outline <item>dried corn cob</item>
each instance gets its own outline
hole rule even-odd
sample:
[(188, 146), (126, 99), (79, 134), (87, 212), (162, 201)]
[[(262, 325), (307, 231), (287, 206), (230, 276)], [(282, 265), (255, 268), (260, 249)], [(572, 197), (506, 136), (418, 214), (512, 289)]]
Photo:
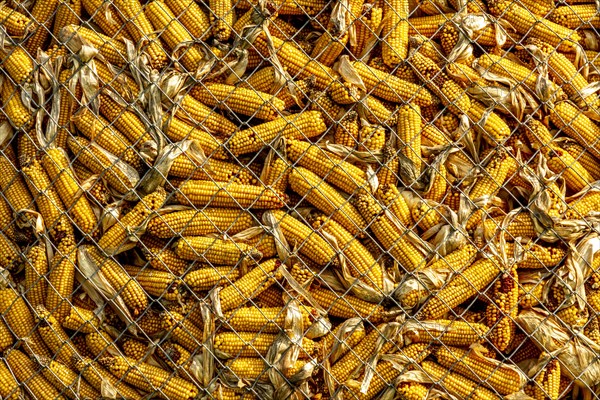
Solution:
[[(225, 328), (238, 332), (254, 332), (277, 333), (285, 328), (286, 308), (277, 307), (264, 307), (260, 308), (254, 307), (240, 307), (235, 310), (224, 313)], [(314, 318), (316, 318), (316, 310), (311, 307), (300, 305), (300, 309), (302, 316), (302, 322), (305, 329), (310, 326)]]
[(253, 226), (253, 219), (252, 215), (245, 211), (225, 208), (215, 208), (207, 207), (201, 210), (191, 210), (179, 211), (154, 217), (148, 224), (147, 232), (159, 238), (170, 238), (174, 235), (199, 236), (214, 233), (226, 233), (233, 235)]
[(19, 350), (15, 349), (10, 349), (5, 354), (5, 359), (6, 363), (10, 369), (15, 375), (16, 380), (20, 383), (28, 383), (23, 387), (35, 398), (50, 398), (60, 400), (64, 400), (67, 398), (62, 396), (58, 390), (38, 371), (38, 367), (35, 362)]
[(182, 204), (186, 204), (190, 203), (198, 206), (229, 207), (233, 208), (274, 209), (283, 207), (286, 195), (268, 187), (233, 183), (227, 183), (207, 181), (187, 180), (180, 185), (176, 195), (178, 201)]

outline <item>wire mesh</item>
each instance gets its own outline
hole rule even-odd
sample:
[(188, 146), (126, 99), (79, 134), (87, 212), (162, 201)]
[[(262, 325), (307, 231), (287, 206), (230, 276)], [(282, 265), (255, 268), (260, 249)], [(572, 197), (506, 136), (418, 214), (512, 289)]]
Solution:
[(600, 374), (599, 275), (599, 191), (598, 4), (589, 1), (477, 0), (279, 0), (275, 1), (219, 0), (78, 0), (10, 1), (0, 3), (1, 67), (0, 172), (0, 398), (333, 399), (567, 399), (597, 399)]

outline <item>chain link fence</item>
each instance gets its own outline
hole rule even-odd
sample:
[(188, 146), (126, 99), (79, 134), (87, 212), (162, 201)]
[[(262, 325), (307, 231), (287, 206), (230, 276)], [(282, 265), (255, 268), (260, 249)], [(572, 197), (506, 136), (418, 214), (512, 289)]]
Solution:
[(600, 288), (600, 185), (600, 99), (598, 95), (598, 4), (589, 1), (435, 0), (238, 0), (72, 0), (8, 1), (0, 3), (1, 104), (0, 123), (0, 398), (253, 399), (596, 399), (600, 377)]

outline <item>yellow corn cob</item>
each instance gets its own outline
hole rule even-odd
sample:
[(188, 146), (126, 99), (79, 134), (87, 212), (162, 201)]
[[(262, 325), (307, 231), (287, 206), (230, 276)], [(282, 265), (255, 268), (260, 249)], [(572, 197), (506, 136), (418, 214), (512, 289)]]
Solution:
[(0, 50), (0, 59), (2, 62), (4, 68), (8, 74), (17, 85), (20, 85), (30, 81), (34, 70), (34, 62), (30, 55), (21, 47), (13, 47), (4, 50)]
[(388, 386), (391, 385), (400, 373), (400, 370), (393, 363), (386, 361), (382, 361), (377, 364), (374, 372), (373, 377), (367, 390), (366, 393), (360, 393), (360, 386), (357, 381), (350, 381), (346, 383), (347, 389), (351, 394), (352, 398), (356, 398), (362, 400), (370, 400), (377, 397), (378, 393)]
[(0, 291), (0, 312), (4, 321), (17, 340), (28, 338), (24, 350), (30, 355), (52, 356), (45, 345), (35, 327), (35, 321), (30, 309), (23, 297), (18, 294), (14, 289), (8, 288)]
[(152, 336), (162, 331), (162, 320), (160, 314), (152, 310), (147, 310), (136, 322), (139, 328), (148, 336)]
[(349, 266), (354, 277), (358, 278), (368, 285), (379, 289), (383, 289), (383, 272), (381, 267), (372, 255), (360, 242), (357, 237), (334, 220), (330, 220), (326, 215), (319, 215), (310, 217), (309, 221), (315, 230), (322, 233), (324, 232), (336, 238), (338, 246), (349, 262)]
[(71, 399), (87, 398), (91, 399), (100, 397), (100, 393), (88, 383), (86, 381), (79, 378), (78, 374), (68, 367), (61, 363), (47, 358), (40, 358), (38, 361), (42, 367), (41, 371), (43, 376), (62, 394)]
[(86, 42), (98, 49), (99, 53), (110, 63), (120, 67), (126, 65), (127, 61), (127, 50), (125, 45), (120, 39), (107, 36), (94, 30), (76, 25), (67, 25), (61, 29), (60, 36), (61, 40), (67, 42), (76, 35), (80, 37)]
[(10, 349), (5, 354), (5, 360), (7, 365), (14, 374), (17, 381), (21, 383), (26, 382), (25, 389), (30, 393), (32, 397), (40, 399), (45, 398), (61, 400), (67, 399), (39, 372), (38, 367), (35, 362), (22, 352), (16, 349)]
[(162, 321), (162, 328), (170, 332), (171, 339), (185, 348), (189, 351), (194, 351), (202, 342), (202, 329), (198, 326), (189, 318), (187, 318), (176, 312), (171, 311), (162, 313), (161, 317)]
[(230, 38), (232, 31), (234, 20), (234, 3), (230, 0), (209, 0), (209, 7), (211, 11), (209, 15), (212, 28), (212, 33), (218, 41), (226, 41)]
[(201, 180), (213, 180), (223, 182), (232, 182), (242, 184), (253, 184), (257, 183), (251, 171), (247, 168), (236, 163), (214, 159), (208, 160), (203, 163), (197, 162), (185, 153), (175, 158), (169, 172), (169, 176)]
[(347, 193), (355, 193), (356, 191), (367, 187), (367, 179), (366, 174), (363, 170), (333, 154), (328, 153), (317, 146), (307, 142), (293, 140), (289, 140), (286, 144), (287, 155), (289, 160), (299, 165), (324, 178), (329, 183), (341, 189)]
[(206, 14), (198, 4), (192, 0), (164, 0), (164, 2), (175, 15), (175, 16), (179, 21), (187, 30), (192, 37), (196, 39), (201, 39), (209, 32), (210, 26), (210, 22), (208, 17)]
[[(184, 95), (181, 100), (181, 107), (176, 114), (190, 118), (194, 124), (194, 125), (199, 124), (210, 132), (219, 133), (226, 135), (230, 135), (236, 131), (237, 127), (234, 123), (215, 111), (194, 98), (190, 95)], [(193, 128), (191, 125), (187, 133), (182, 136), (186, 136)]]
[(106, 331), (100, 329), (85, 335), (85, 342), (88, 349), (92, 354), (93, 356), (97, 358), (102, 356), (106, 356), (110, 354), (120, 354), (119, 350), (116, 346), (113, 339)]
[(150, 236), (145, 236), (140, 240), (143, 245), (141, 249), (146, 260), (148, 260), (150, 266), (155, 269), (162, 271), (170, 272), (176, 275), (180, 276), (187, 270), (189, 262), (178, 257), (172, 249), (168, 246), (166, 241)]
[(441, 14), (429, 16), (417, 17), (412, 17), (408, 19), (409, 25), (409, 36), (420, 35), (424, 36), (428, 38), (432, 38), (441, 32), (441, 27), (453, 18), (454, 14), (448, 13), (446, 14)]
[(117, 377), (134, 386), (144, 391), (154, 393), (159, 397), (164, 399), (185, 400), (195, 398), (198, 394), (198, 390), (194, 384), (178, 377), (174, 376), (169, 372), (153, 365), (143, 362), (137, 362), (131, 358), (118, 356), (116, 357), (107, 357), (99, 360), (100, 364), (106, 368)]
[(597, 168), (599, 162), (587, 149), (580, 145), (572, 142), (564, 142), (561, 146), (564, 150), (570, 154), (573, 158), (577, 160), (592, 177), (593, 181), (600, 180), (600, 169)]
[[(339, 324), (335, 329), (331, 330), (321, 339), (320, 343), (323, 349), (323, 353), (325, 357), (329, 358), (330, 362), (334, 363), (358, 345), (363, 340), (367, 333), (361, 324), (356, 326), (351, 332), (342, 337), (340, 330), (345, 324)], [(335, 345), (337, 348), (336, 354), (331, 354), (332, 350)]]
[(403, 382), (398, 385), (397, 390), (401, 397), (407, 400), (425, 400), (429, 393), (429, 389), (422, 384), (415, 382)]
[(287, 116), (282, 116), (272, 121), (268, 122), (234, 133), (226, 145), (235, 157), (242, 154), (253, 153), (268, 145), (279, 136), (289, 139), (302, 139), (311, 138), (319, 135), (327, 129), (323, 118), (320, 112), (316, 111), (307, 111), (300, 113)]
[(350, 49), (353, 55), (358, 58), (362, 55), (368, 42), (374, 38), (383, 19), (383, 10), (379, 5), (375, 5), (369, 9), (366, 9), (360, 17), (357, 14), (357, 18), (354, 24), (356, 33), (356, 45), (350, 44)]
[(552, 149), (549, 153), (548, 168), (558, 175), (562, 175), (568, 188), (575, 192), (581, 191), (595, 181), (594, 177), (590, 173), (582, 164), (569, 153), (562, 149)]
[(75, 78), (73, 76), (73, 71), (69, 69), (65, 69), (60, 73), (59, 78), (60, 113), (57, 122), (58, 130), (54, 139), (54, 144), (56, 147), (66, 149), (67, 137), (69, 137), (74, 130), (71, 125), (71, 118), (74, 112), (77, 101), (76, 99), (80, 96), (81, 85), (77, 84), (76, 87), (76, 93), (73, 93), (69, 90), (70, 80)]
[(138, 392), (123, 381), (114, 376), (97, 362), (89, 358), (83, 358), (77, 361), (76, 366), (77, 369), (85, 379), (88, 382), (94, 387), (100, 388), (108, 382), (117, 393), (117, 395), (130, 400), (139, 400), (143, 397)]
[(111, 97), (107, 95), (100, 95), (100, 111), (109, 123), (113, 125), (115, 130), (121, 133), (137, 148), (142, 148), (144, 144), (153, 140), (152, 136), (147, 131), (146, 126), (142, 120), (128, 107), (122, 106)]
[(405, 270), (412, 271), (423, 266), (425, 263), (425, 257), (415, 245), (404, 237), (405, 232), (402, 232), (398, 226), (385, 215), (381, 206), (371, 195), (363, 194), (357, 198), (356, 206), (363, 217), (370, 225), (371, 229), (382, 246)]
[(366, 224), (355, 207), (330, 185), (323, 181), (320, 177), (309, 170), (299, 166), (291, 171), (289, 179), (290, 185), (293, 190), (328, 216), (340, 224), (355, 236), (357, 235), (362, 236), (362, 231), (366, 228)]
[(79, 24), (81, 20), (82, 6), (82, 0), (59, 0), (59, 2), (55, 17), (52, 34), (52, 43), (57, 44), (57, 38), (59, 37), (61, 29), (69, 25), (75, 24)]
[(200, 260), (212, 264), (234, 266), (242, 259), (247, 257), (260, 260), (261, 254), (245, 243), (237, 243), (231, 240), (213, 238), (209, 237), (198, 237), (184, 236), (175, 243), (174, 248), (177, 255), (182, 258), (189, 260)]
[(518, 311), (518, 299), (519, 295), (518, 278), (516, 268), (502, 275), (500, 279), (493, 283), (490, 299), (490, 303), (487, 307), (486, 312), (486, 323), (491, 329), (489, 336), (489, 340), (499, 351), (503, 351), (508, 347), (511, 342), (515, 332), (515, 321)]
[(431, 262), (427, 265), (427, 269), (436, 270), (445, 269), (449, 268), (453, 271), (460, 271), (471, 264), (477, 255), (477, 248), (471, 244), (466, 244), (443, 257)]
[(578, 32), (557, 24), (545, 18), (534, 15), (529, 11), (518, 4), (513, 3), (503, 0), (491, 0), (488, 4), (491, 13), (496, 16), (500, 16), (514, 27), (517, 32), (521, 34), (525, 34), (545, 41), (559, 51), (574, 52), (577, 45), (582, 39)]
[(199, 101), (209, 106), (231, 111), (256, 118), (266, 120), (273, 120), (279, 117), (284, 109), (285, 105), (282, 100), (269, 94), (244, 88), (214, 83), (216, 84), (208, 84), (202, 87), (197, 86), (192, 89), (191, 94)]
[(49, 284), (46, 296), (45, 303), (46, 309), (50, 311), (59, 322), (63, 322), (66, 317), (70, 313), (71, 303), (70, 303), (74, 285), (77, 257), (77, 242), (74, 236), (71, 234), (62, 239), (58, 245), (57, 249), (51, 263), (51, 267), (48, 279)]
[(564, 133), (572, 138), (581, 145), (585, 145), (587, 150), (595, 157), (600, 157), (600, 144), (596, 142), (600, 136), (600, 128), (594, 123), (576, 107), (567, 102), (558, 102), (550, 111), (550, 118), (553, 124), (557, 126)]
[[(467, 114), (477, 130), (490, 145), (495, 146), (499, 143), (503, 143), (511, 134), (511, 130), (504, 120), (495, 112), (488, 112), (483, 104), (476, 100), (472, 100)], [(481, 122), (485, 120), (485, 124)]]
[(208, 207), (201, 210), (191, 210), (179, 211), (163, 215), (156, 216), (148, 223), (147, 232), (159, 238), (170, 238), (176, 235), (197, 236), (206, 235), (212, 233), (222, 233), (227, 232), (230, 236), (247, 229), (253, 225), (253, 219), (252, 215), (245, 211), (235, 209), (223, 208), (214, 208)]
[(279, 154), (275, 154), (273, 158), (272, 158), (268, 167), (269, 168), (264, 177), (262, 178), (262, 182), (265, 186), (269, 186), (284, 193), (288, 186), (289, 180), (289, 175), (291, 171), (291, 166), (287, 159), (283, 157)]
[(173, 52), (181, 43), (190, 43), (190, 45), (184, 48), (183, 53), (180, 58), (182, 64), (188, 71), (194, 73), (199, 67), (204, 57), (199, 48), (193, 44), (194, 38), (176, 17), (171, 9), (161, 0), (149, 2), (144, 8), (146, 15), (156, 30), (161, 32), (160, 37)]
[(0, 360), (0, 395), (3, 399), (10, 400), (16, 400), (21, 399), (23, 395), (22, 390), (19, 385), (13, 374), (9, 368), (5, 360)]
[(436, 319), (440, 318), (455, 307), (461, 304), (470, 297), (485, 288), (491, 281), (497, 277), (500, 271), (494, 259), (482, 259), (474, 263), (459, 274), (454, 276), (436, 295), (429, 300), (421, 311), (419, 317), (421, 319)]
[(105, 3), (104, 0), (82, 0), (83, 7), (92, 18), (95, 24), (107, 35), (112, 38), (125, 37), (131, 40), (131, 38), (125, 30), (125, 25), (118, 12), (115, 10), (113, 5), (109, 3)]
[(311, 258), (316, 263), (321, 266), (325, 266), (330, 263), (337, 264), (335, 249), (308, 226), (299, 220), (280, 210), (273, 210), (271, 212), (288, 243), (292, 248), (296, 248), (299, 253)]
[(471, 102), (457, 83), (452, 80), (448, 75), (437, 66), (434, 61), (416, 51), (411, 57), (409, 61), (411, 65), (423, 83), (425, 83), (430, 90), (439, 97), (443, 105), (451, 112), (458, 115), (468, 112), (471, 106)]
[(76, 227), (82, 232), (87, 235), (91, 235), (96, 228), (98, 220), (90, 204), (85, 196), (80, 192), (81, 188), (78, 183), (74, 173), (70, 166), (70, 161), (66, 153), (63, 149), (55, 148), (47, 150), (45, 155), (41, 161), (48, 175), (55, 184), (56, 190), (66, 209), (72, 217)]
[(145, 50), (150, 57), (150, 63), (154, 69), (162, 69), (167, 63), (167, 56), (161, 46), (156, 34), (150, 22), (144, 13), (141, 4), (139, 0), (116, 0), (113, 3), (119, 14), (124, 21), (127, 30), (135, 42), (148, 42)]
[(192, 354), (178, 344), (167, 342), (159, 348), (155, 354), (164, 362), (175, 371), (184, 373), (184, 379), (190, 380), (193, 374), (189, 372), (189, 368), (192, 361)]
[(381, 322), (385, 316), (385, 308), (379, 304), (370, 303), (352, 295), (348, 294), (341, 294), (325, 288), (313, 288), (310, 292), (316, 301), (323, 307), (328, 310), (328, 314), (332, 316), (346, 319), (350, 318), (359, 317), (367, 319), (373, 323)]
[(128, 275), (122, 266), (114, 260), (103, 255), (97, 248), (87, 245), (86, 246), (88, 254), (96, 265), (102, 272), (104, 276), (114, 289), (122, 298), (125, 304), (135, 317), (148, 307), (148, 299), (141, 285)]
[(381, 202), (381, 205), (386, 207), (404, 226), (408, 227), (411, 222), (411, 212), (406, 201), (400, 192), (397, 186), (388, 184), (383, 184), (378, 187), (376, 194), (377, 199)]
[(315, 111), (319, 111), (323, 118), (325, 123), (328, 127), (340, 120), (342, 115), (345, 115), (345, 110), (330, 97), (327, 93), (323, 92), (312, 91), (309, 95), (310, 100), (310, 109)]
[[(9, 327), (4, 322), (0, 321), (0, 351), (4, 352), (6, 350), (14, 345), (15, 339)], [(0, 381), (2, 374), (2, 364), (0, 361)], [(0, 391), (1, 394), (1, 388)]]
[(31, 29), (33, 33), (27, 40), (25, 43), (25, 47), (29, 54), (37, 54), (38, 49), (46, 47), (44, 45), (50, 33), (56, 9), (59, 4), (59, 0), (52, 0), (34, 4), (30, 12), (32, 24)]
[(359, 139), (358, 137), (359, 133), (358, 113), (354, 111), (350, 111), (344, 115), (335, 129), (334, 136), (334, 143), (354, 148)]
[(203, 129), (195, 127), (177, 118), (170, 119), (166, 116), (162, 122), (169, 123), (165, 134), (171, 141), (176, 142), (184, 140), (196, 140), (200, 146), (208, 157), (213, 157), (219, 159), (225, 159), (226, 157), (222, 147), (222, 140), (214, 136)]
[(62, 324), (64, 328), (83, 333), (90, 333), (95, 331), (100, 328), (101, 324), (100, 320), (93, 311), (79, 307), (72, 306), (69, 313), (64, 320)]
[(44, 342), (53, 354), (52, 358), (57, 360), (69, 368), (74, 368), (75, 357), (78, 355), (76, 347), (72, 343), (69, 337), (60, 324), (52, 314), (42, 306), (35, 307), (38, 327), (38, 331)]
[(132, 278), (136, 280), (148, 295), (156, 298), (160, 298), (169, 301), (176, 301), (179, 299), (183, 284), (182, 280), (169, 272), (163, 271), (159, 271), (148, 268), (140, 268), (126, 265), (125, 270)]
[(552, 12), (548, 18), (551, 21), (559, 25), (572, 29), (577, 29), (582, 27), (582, 25), (589, 25), (593, 27), (600, 27), (600, 19), (595, 8), (592, 4), (578, 4), (576, 5), (560, 6), (552, 9)]
[(327, 66), (332, 66), (339, 56), (343, 51), (348, 40), (348, 34), (345, 32), (338, 34), (331, 33), (336, 29), (329, 28), (324, 32), (323, 32), (315, 44), (311, 53), (311, 58), (316, 60)]
[(2, 233), (0, 233), (0, 266), (9, 270), (15, 270), (22, 261), (22, 257), (20, 249), (18, 245), (16, 244), (9, 238)]
[(532, 283), (521, 283), (519, 290), (519, 306), (524, 309), (529, 309), (536, 306), (540, 303), (543, 293), (544, 284)]
[(68, 218), (66, 217), (64, 207), (57, 193), (53, 187), (53, 183), (38, 161), (34, 161), (28, 166), (23, 168), (22, 171), (27, 178), (27, 183), (31, 192), (36, 195), (36, 203), (41, 214), (44, 220), (45, 225), (55, 239), (60, 241), (63, 237), (73, 235), (73, 228)]
[(93, 115), (89, 108), (84, 110), (73, 116), (72, 120), (77, 128), (85, 137), (94, 142), (102, 148), (120, 158), (126, 163), (137, 169), (141, 168), (143, 162), (138, 152), (134, 149), (132, 144), (124, 135), (112, 128), (108, 121), (101, 117)]
[(377, 341), (384, 340), (384, 344), (380, 351), (383, 354), (393, 351), (394, 345), (393, 338), (386, 338), (382, 336), (381, 330), (383, 326), (376, 327), (368, 334), (355, 347), (332, 366), (329, 372), (331, 376), (337, 384), (343, 384), (347, 379), (351, 377), (355, 370), (367, 362), (375, 349)]
[(25, 15), (9, 7), (5, 4), (0, 5), (0, 23), (7, 33), (12, 36), (23, 37), (30, 31), (31, 27), (31, 19)]
[(495, 196), (504, 184), (507, 179), (509, 171), (514, 160), (504, 152), (502, 152), (497, 154), (490, 160), (485, 169), (485, 175), (477, 180), (469, 193), (469, 197), (474, 200), (483, 196)]
[(422, 107), (426, 107), (434, 104), (437, 100), (429, 90), (415, 83), (409, 82), (397, 77), (371, 67), (359, 61), (352, 62), (352, 64), (359, 75), (362, 79), (368, 92), (373, 95), (385, 100), (397, 103), (403, 103), (409, 101)]
[[(275, 0), (272, 6), (278, 11), (279, 15), (315, 16), (328, 6), (324, 0), (300, 0), (296, 1), (284, 0)], [(258, 2), (257, 0), (246, 0), (248, 1), (241, 2), (236, 5), (241, 10), (245, 10), (253, 6), (257, 6)]]
[[(266, 356), (269, 349), (278, 335), (266, 333), (242, 332), (223, 332), (216, 335), (214, 340), (215, 350), (221, 353), (217, 355), (222, 358), (253, 357)], [(300, 358), (311, 358), (317, 351), (319, 347), (315, 342), (307, 338), (302, 338), (300, 354)]]
[(597, 210), (600, 203), (600, 192), (592, 191), (593, 192), (588, 192), (581, 197), (573, 200), (568, 203), (568, 210), (565, 215), (567, 219), (580, 219), (586, 216), (592, 211)]
[[(277, 333), (284, 329), (285, 325), (286, 309), (279, 306), (271, 307), (240, 307), (232, 311), (224, 312), (224, 321), (226, 321), (225, 328), (230, 329), (236, 332), (254, 332)], [(316, 310), (311, 307), (300, 305), (300, 309), (302, 316), (302, 322), (305, 329), (311, 325), (313, 318), (316, 318)]]
[(275, 287), (271, 286), (264, 291), (258, 296), (257, 296), (255, 300), (255, 304), (259, 307), (280, 307), (284, 305), (283, 298), (282, 300), (283, 295), (283, 291)]
[[(237, 359), (226, 361), (225, 366), (227, 373), (236, 379), (242, 379), (250, 381), (258, 380), (265, 382), (269, 380), (268, 375), (268, 371), (271, 367), (261, 358), (243, 357), (238, 357)], [(295, 365), (287, 371), (282, 371), (287, 378), (288, 378), (300, 371), (305, 364), (305, 361), (296, 361)]]
[(48, 262), (46, 254), (46, 246), (42, 243), (30, 248), (27, 254), (27, 260), (25, 264), (25, 296), (32, 307), (36, 307), (37, 305), (44, 304), (44, 300), (46, 293), (47, 286), (46, 275), (48, 271)]
[(384, 127), (379, 125), (373, 125), (369, 126), (365, 125), (359, 130), (359, 143), (358, 150), (361, 151), (375, 152), (382, 151), (385, 146), (386, 142), (386, 136)]
[(422, 366), (423, 370), (433, 381), (439, 385), (450, 394), (459, 398), (475, 398), (483, 400), (495, 400), (500, 398), (489, 390), (479, 386), (476, 382), (474, 382), (435, 363), (430, 361), (423, 361)]
[(421, 156), (421, 128), (422, 120), (419, 106), (415, 104), (408, 104), (398, 108), (398, 122), (397, 131), (401, 146), (401, 151), (412, 163), (418, 175), (420, 173), (422, 161)]
[(21, 97), (21, 89), (15, 86), (11, 80), (12, 79), (4, 78), (0, 92), (0, 96), (2, 101), (4, 114), (8, 117), (9, 122), (17, 129), (29, 130), (33, 124), (33, 115), (24, 104)]
[(409, 23), (408, 24), (409, 6), (409, 0), (396, 0), (383, 3), (383, 10), (386, 21), (382, 33), (382, 38), (384, 42), (382, 49), (382, 57), (384, 61), (388, 66), (393, 67), (397, 65), (407, 57), (408, 51)]
[(192, 204), (198, 206), (229, 207), (233, 208), (274, 209), (283, 207), (286, 195), (271, 188), (252, 185), (246, 185), (234, 183), (229, 183), (191, 180), (187, 180), (180, 185), (176, 195), (178, 201), (182, 204)]
[(207, 291), (218, 285), (227, 285), (236, 280), (240, 274), (238, 270), (225, 266), (226, 267), (213, 267), (201, 268), (190, 272), (185, 276), (184, 281), (189, 288), (195, 291)]
[(17, 149), (19, 164), (22, 167), (30, 165), (34, 160), (40, 160), (41, 148), (40, 144), (36, 137), (35, 133), (33, 130), (29, 132), (19, 132), (17, 135)]
[(121, 346), (123, 350), (124, 355), (136, 361), (142, 361), (147, 351), (147, 345), (141, 341), (132, 338), (128, 338), (123, 342)]
[(134, 208), (126, 214), (114, 225), (102, 235), (98, 242), (99, 248), (110, 255), (114, 255), (126, 250), (125, 244), (129, 235), (131, 235), (131, 230), (142, 225), (148, 219), (154, 214), (154, 212), (162, 207), (166, 200), (166, 193), (161, 187), (155, 192), (141, 198)]
[(411, 213), (414, 222), (424, 231), (426, 231), (444, 222), (445, 220), (438, 208), (424, 201), (418, 201), (413, 208)]
[(231, 285), (226, 287), (219, 292), (219, 296), (221, 304), (222, 311), (228, 311), (243, 304), (247, 301), (255, 297), (275, 282), (274, 275), (280, 264), (279, 260), (271, 259), (261, 263)]
[(478, 343), (482, 341), (489, 330), (489, 328), (483, 324), (470, 322), (445, 320), (439, 319), (440, 320), (420, 321), (416, 321), (406, 328), (404, 334), (406, 342), (415, 343), (431, 343), (440, 342), (445, 345), (450, 346), (468, 346), (474, 343)]

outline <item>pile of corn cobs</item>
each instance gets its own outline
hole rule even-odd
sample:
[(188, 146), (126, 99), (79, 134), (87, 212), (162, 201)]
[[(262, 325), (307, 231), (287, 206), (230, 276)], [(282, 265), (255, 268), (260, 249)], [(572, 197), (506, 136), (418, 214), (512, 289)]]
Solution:
[(0, 3), (1, 68), (0, 175), (0, 398), (84, 398), (349, 399), (398, 398), (402, 399), (593, 398), (600, 383), (600, 236), (600, 180), (599, 12), (592, 1), (510, 0), (365, 0), (267, 0), (258, 2), (223, 0), (46, 0)]

